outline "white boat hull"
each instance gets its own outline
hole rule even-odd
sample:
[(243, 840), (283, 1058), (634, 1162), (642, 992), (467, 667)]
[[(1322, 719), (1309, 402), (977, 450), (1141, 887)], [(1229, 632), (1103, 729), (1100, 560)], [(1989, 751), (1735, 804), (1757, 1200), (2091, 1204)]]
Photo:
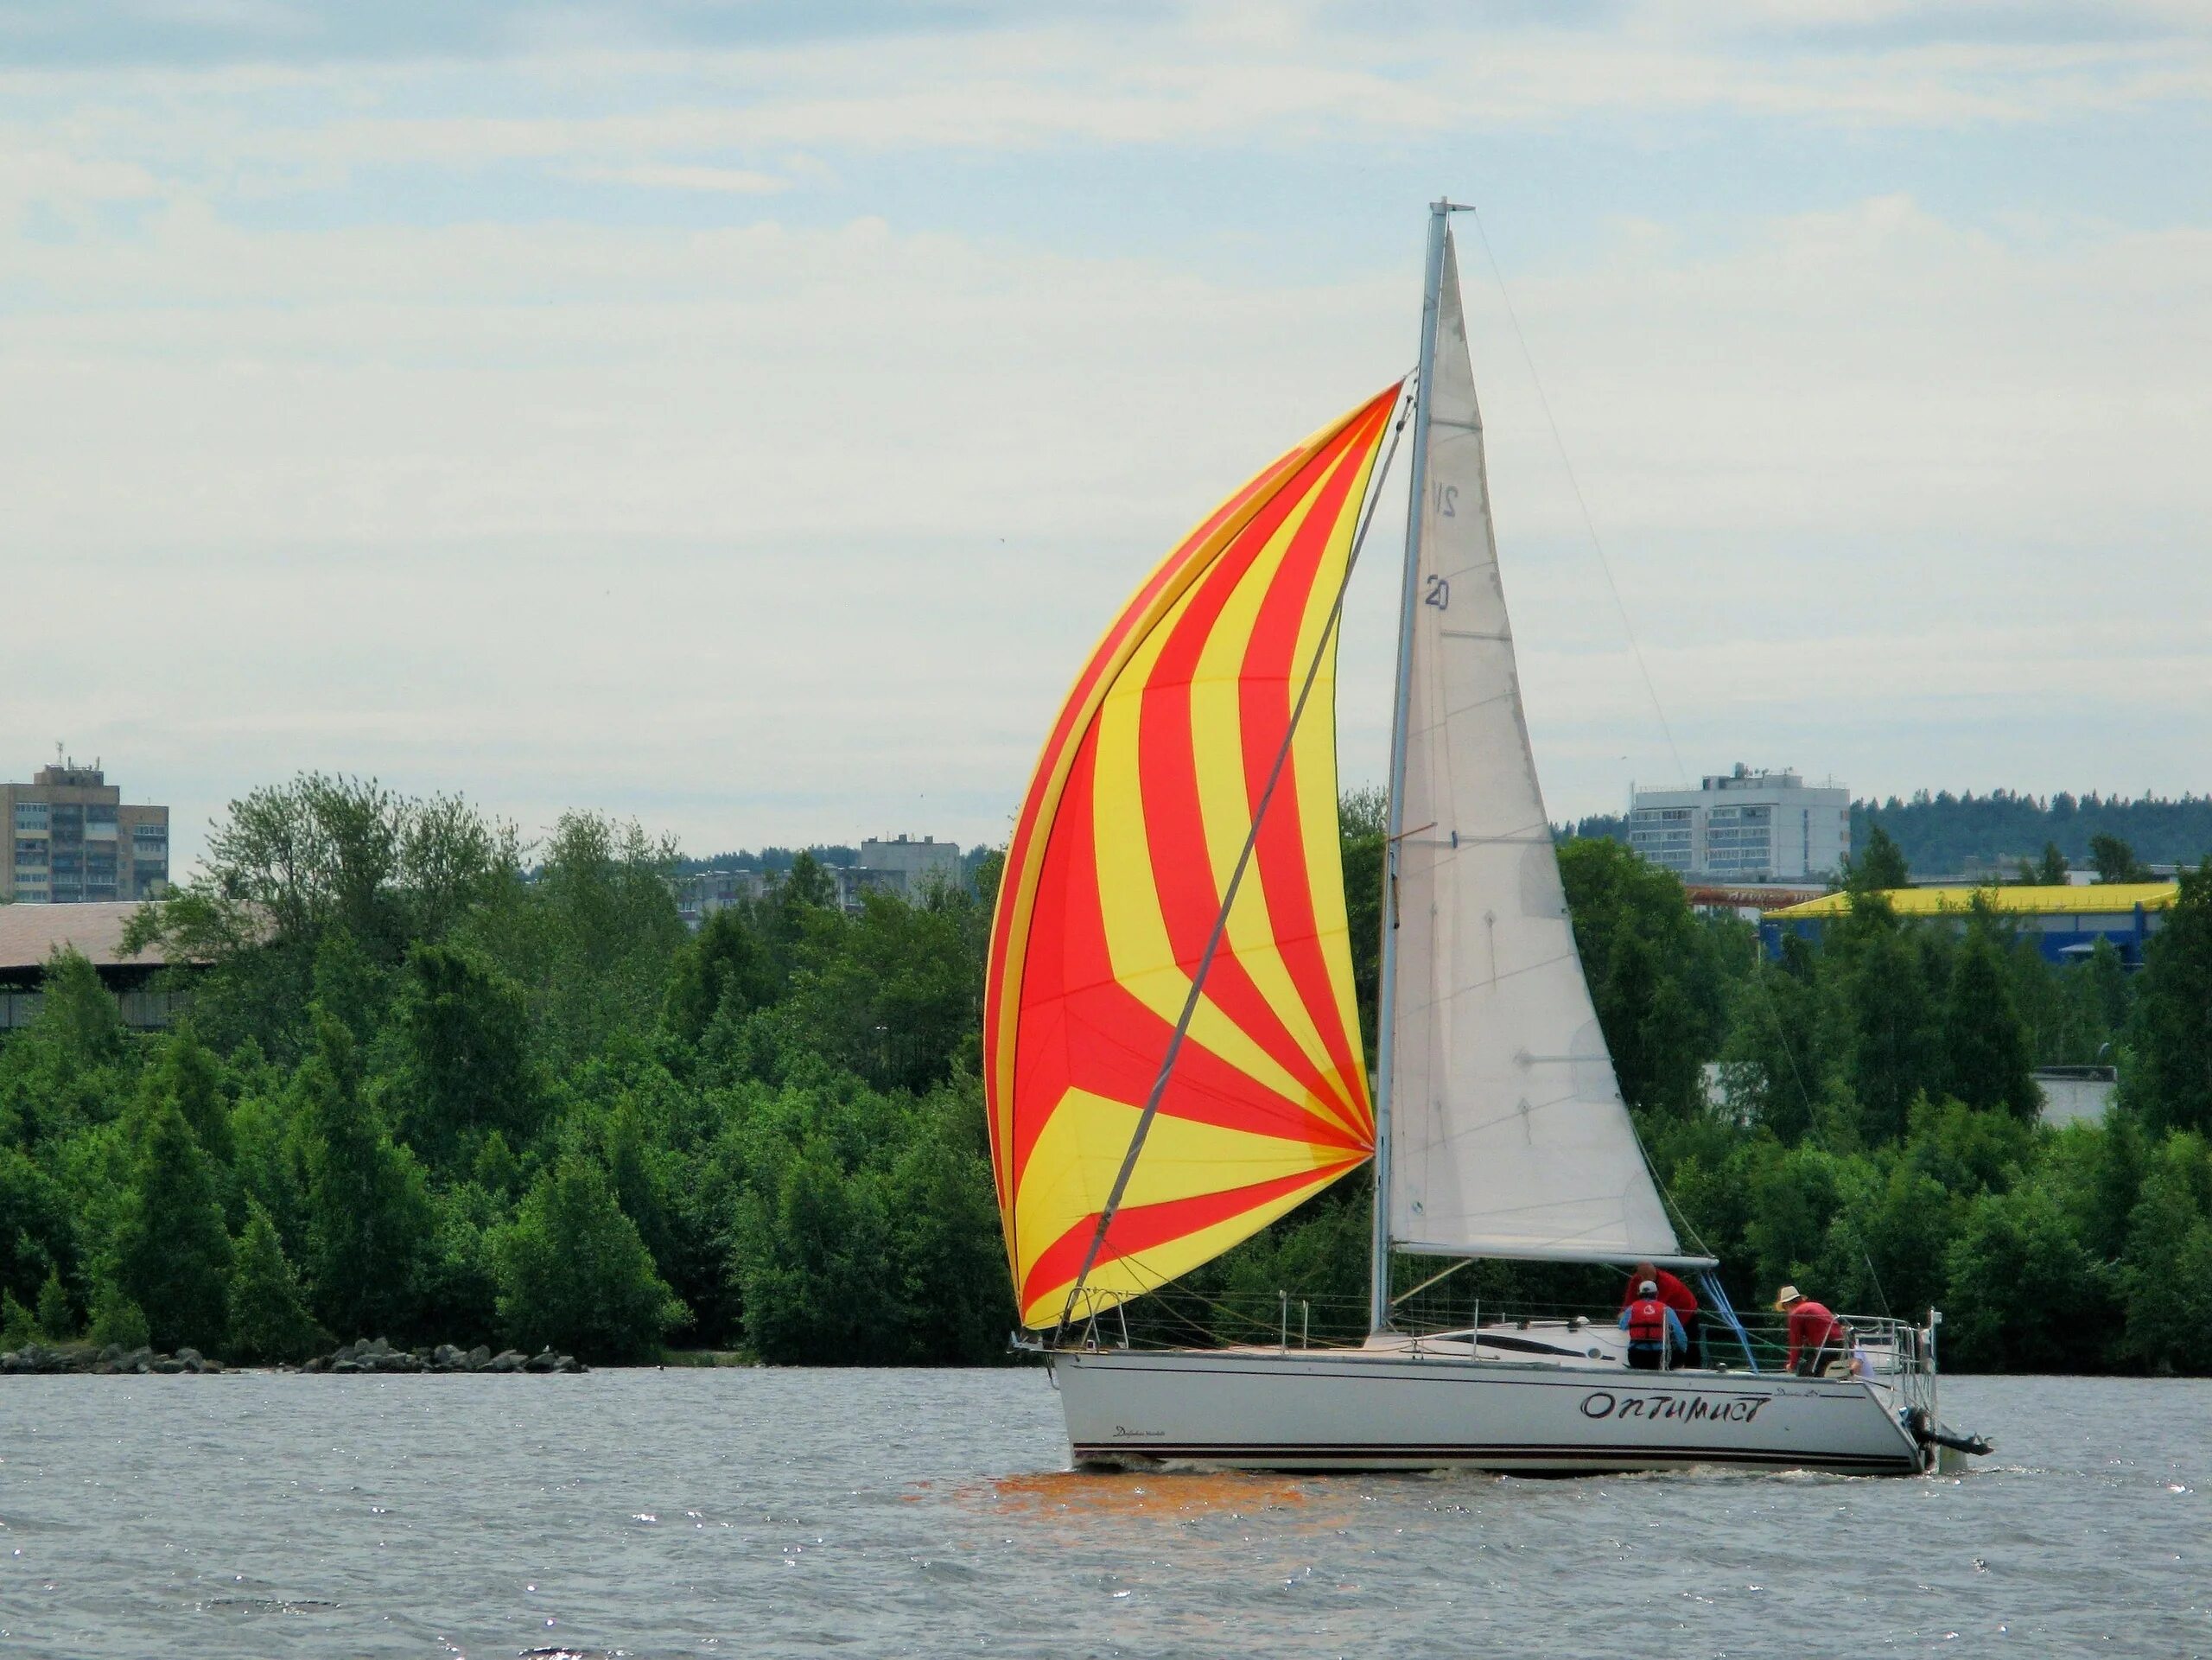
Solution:
[(1927, 1467), (1923, 1449), (1901, 1419), (1895, 1390), (1881, 1381), (1704, 1371), (1643, 1373), (1608, 1361), (1583, 1365), (1479, 1359), (1399, 1348), (1336, 1351), (1060, 1351), (1050, 1358), (1077, 1464), (1138, 1466), (1169, 1462), (1294, 1471), (1465, 1468), (1555, 1473), (1624, 1472), (1710, 1465), (1915, 1475)]

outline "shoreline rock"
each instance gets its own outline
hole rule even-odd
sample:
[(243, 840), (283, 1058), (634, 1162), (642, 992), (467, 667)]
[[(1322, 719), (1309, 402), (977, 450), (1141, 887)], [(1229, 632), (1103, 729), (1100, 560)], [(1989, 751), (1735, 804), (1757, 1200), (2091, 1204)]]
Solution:
[(302, 1372), (347, 1375), (430, 1372), (445, 1373), (581, 1373), (588, 1369), (573, 1357), (546, 1349), (533, 1358), (511, 1349), (494, 1354), (480, 1345), (465, 1352), (451, 1344), (441, 1344), (423, 1352), (394, 1348), (384, 1337), (345, 1344), (327, 1356), (311, 1358), (296, 1369)]
[[(512, 1349), (495, 1354), (481, 1345), (465, 1352), (448, 1343), (422, 1351), (399, 1350), (381, 1337), (340, 1345), (329, 1355), (315, 1358), (297, 1365), (282, 1364), (264, 1370), (307, 1374), (504, 1373), (579, 1374), (588, 1369), (574, 1357), (547, 1349), (532, 1357)], [(214, 1375), (235, 1369), (186, 1345), (170, 1355), (143, 1346), (127, 1351), (114, 1344), (96, 1352), (88, 1341), (58, 1343), (33, 1342), (15, 1352), (0, 1352), (0, 1375)]]
[(127, 1351), (113, 1344), (96, 1352), (89, 1342), (75, 1340), (59, 1344), (35, 1342), (14, 1352), (0, 1352), (0, 1373), (13, 1375), (93, 1375), (219, 1373), (228, 1370), (222, 1362), (206, 1358), (194, 1349), (185, 1347), (169, 1355), (143, 1346)]

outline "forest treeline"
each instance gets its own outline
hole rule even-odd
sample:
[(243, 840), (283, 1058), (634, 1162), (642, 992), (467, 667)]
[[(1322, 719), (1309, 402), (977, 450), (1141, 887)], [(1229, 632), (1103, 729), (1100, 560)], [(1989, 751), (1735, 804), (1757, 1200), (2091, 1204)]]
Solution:
[[(556, 1347), (596, 1361), (649, 1358), (672, 1345), (738, 1347), (767, 1362), (980, 1364), (1001, 1358), (1013, 1320), (976, 1077), (981, 987), (996, 857), (966, 887), (840, 911), (825, 871), (803, 855), (764, 900), (719, 912), (689, 935), (671, 897), (676, 851), (633, 827), (575, 814), (533, 849), (461, 801), (399, 798), (366, 782), (308, 776), (233, 803), (194, 883), (137, 925), (193, 959), (189, 1021), (160, 1036), (126, 1033), (90, 964), (57, 958), (36, 1022), (0, 1047), (0, 1340), (81, 1333), (251, 1360), (293, 1358), (352, 1337)], [(1992, 913), (1939, 928), (1895, 916), (1872, 891), (1897, 855), (1873, 838), (1852, 915), (1768, 963), (1746, 924), (1694, 915), (1674, 879), (1603, 839), (1568, 843), (1561, 855), (1578, 938), (1625, 1094), (1686, 1231), (1721, 1258), (1739, 1305), (1790, 1279), (1854, 1311), (1945, 1307), (1951, 1361), (1994, 1369), (2212, 1369), (2212, 867), (2192, 875), (2139, 972), (2107, 954), (2054, 968)], [(1356, 1176), (1211, 1265), (1132, 1322), (1272, 1331), (1287, 1296), (1313, 1304), (1316, 1336), (1364, 1304), (1369, 1197)], [(1382, 828), (1373, 797), (1347, 799), (1343, 849), (1357, 979), (1371, 1048)], [(2043, 1128), (2030, 1070), (2102, 1059), (2120, 1068), (2120, 1104), (2106, 1123)], [(1503, 1302), (1607, 1298), (1614, 1282), (1592, 1272), (1490, 1262), (1452, 1282), (1452, 1295)]]
[[(1881, 827), (1914, 869), (1942, 876), (2001, 867), (2016, 880), (2018, 861), (2029, 860), (2039, 875), (2107, 868), (2112, 843), (2125, 843), (2141, 864), (2192, 865), (2212, 855), (2212, 796), (2120, 798), (2062, 792), (2045, 797), (1999, 789), (1985, 793), (1920, 791), (1907, 798), (1854, 801), (1850, 808), (1852, 846), (1865, 847), (1873, 827)], [(1622, 815), (1597, 815), (1577, 820), (1564, 834), (1626, 842), (1627, 821)]]
[(296, 1358), (339, 1338), (550, 1346), (598, 1361), (650, 1358), (666, 1344), (743, 1345), (768, 1360), (924, 1364), (996, 1358), (1012, 1320), (975, 1072), (977, 1003), (990, 896), (953, 888), (913, 906), (875, 896), (858, 916), (836, 910), (827, 872), (802, 855), (769, 900), (685, 932), (671, 894), (675, 849), (600, 817), (568, 816), (529, 857), (512, 833), (455, 799), (408, 800), (359, 780), (308, 777), (236, 802), (212, 836), (201, 876), (140, 925), (206, 968), (189, 972), (189, 1023), (162, 1037), (130, 1035), (83, 959), (57, 961), (35, 1025), (0, 1046), (0, 1303), (16, 1339), (35, 1326), (245, 1359)]

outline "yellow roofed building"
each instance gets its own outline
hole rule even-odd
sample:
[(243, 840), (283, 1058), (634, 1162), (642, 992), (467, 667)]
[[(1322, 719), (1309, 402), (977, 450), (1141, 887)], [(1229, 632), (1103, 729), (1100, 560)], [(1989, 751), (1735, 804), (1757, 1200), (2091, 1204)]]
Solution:
[[(1900, 916), (1966, 922), (1980, 902), (2021, 937), (2033, 939), (2048, 960), (2063, 963), (2087, 957), (2101, 938), (2110, 942), (2127, 967), (2141, 966), (2144, 946), (2178, 894), (2177, 882), (2158, 881), (2145, 883), (2052, 886), (1916, 887), (1886, 891), (1881, 895)], [(1853, 901), (1851, 894), (1839, 892), (1764, 913), (1761, 923), (1762, 938), (1769, 954), (1778, 954), (1783, 937), (1791, 933), (1817, 942), (1829, 920), (1848, 914)]]

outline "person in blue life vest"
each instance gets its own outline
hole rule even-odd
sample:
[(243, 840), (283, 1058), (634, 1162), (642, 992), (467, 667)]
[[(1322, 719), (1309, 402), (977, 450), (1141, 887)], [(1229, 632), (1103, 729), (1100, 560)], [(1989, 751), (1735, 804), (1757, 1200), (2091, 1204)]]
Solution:
[(1627, 1363), (1632, 1369), (1660, 1371), (1672, 1368), (1688, 1352), (1688, 1340), (1683, 1326), (1673, 1309), (1660, 1299), (1656, 1281), (1645, 1280), (1637, 1286), (1637, 1296), (1622, 1309), (1618, 1324), (1628, 1332)]

